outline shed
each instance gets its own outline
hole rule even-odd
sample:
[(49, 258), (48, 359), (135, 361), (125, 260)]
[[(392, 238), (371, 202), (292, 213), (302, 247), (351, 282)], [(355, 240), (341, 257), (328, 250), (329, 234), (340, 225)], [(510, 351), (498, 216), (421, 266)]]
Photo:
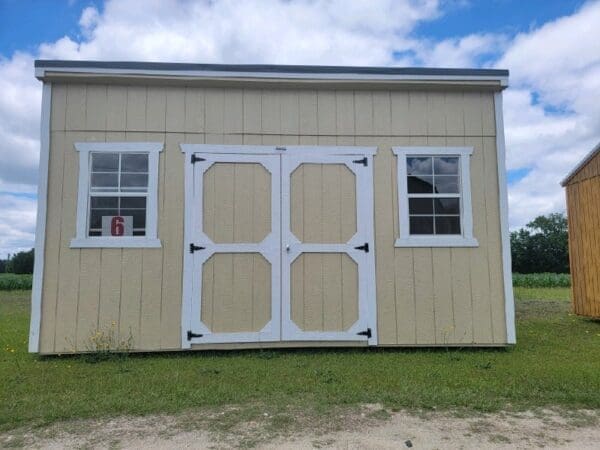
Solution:
[(598, 199), (600, 199), (600, 143), (565, 177), (561, 183), (566, 189), (567, 210), (569, 241), (569, 254), (571, 278), (572, 302), (574, 314), (596, 318), (600, 318), (600, 220)]
[(351, 346), (503, 346), (516, 343), (507, 214), (502, 97), (509, 73), (505, 70), (201, 64), (40, 60), (35, 63), (36, 77), (43, 82), (40, 176), (30, 351), (45, 354), (94, 351), (99, 340), (134, 351), (160, 351), (279, 347)]

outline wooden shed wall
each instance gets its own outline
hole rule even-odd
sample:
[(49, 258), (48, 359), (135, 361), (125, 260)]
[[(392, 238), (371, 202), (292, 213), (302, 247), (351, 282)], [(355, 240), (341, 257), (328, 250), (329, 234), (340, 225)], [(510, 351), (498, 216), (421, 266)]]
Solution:
[(567, 210), (569, 226), (569, 244), (570, 268), (572, 279), (572, 300), (574, 312), (581, 315), (600, 318), (600, 214), (598, 207), (600, 196), (600, 159), (597, 154), (569, 183), (566, 187), (567, 201)]
[[(86, 349), (94, 332), (113, 328), (122, 336), (132, 335), (135, 350), (171, 350), (180, 348), (183, 233), (183, 158), (179, 143), (294, 145), (359, 145), (379, 147), (375, 162), (375, 238), (379, 345), (504, 344), (506, 338), (493, 92), (468, 91), (364, 90), (248, 89), (78, 84), (53, 84), (52, 93), (51, 132), (40, 351), (46, 354)], [(75, 141), (165, 141), (165, 149), (159, 157), (159, 249), (71, 249), (68, 244), (75, 235), (78, 169), (78, 155), (73, 146)], [(394, 248), (394, 242), (398, 234), (398, 209), (395, 162), (391, 147), (404, 145), (474, 146), (471, 169), (474, 234), (480, 244), (478, 248)]]

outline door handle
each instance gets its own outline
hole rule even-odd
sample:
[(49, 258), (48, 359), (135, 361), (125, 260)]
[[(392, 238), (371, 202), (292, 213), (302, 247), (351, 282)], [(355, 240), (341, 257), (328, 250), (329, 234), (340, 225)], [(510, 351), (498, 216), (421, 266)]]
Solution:
[(286, 245), (286, 252), (289, 253), (290, 251), (290, 245), (288, 245), (290, 244)]

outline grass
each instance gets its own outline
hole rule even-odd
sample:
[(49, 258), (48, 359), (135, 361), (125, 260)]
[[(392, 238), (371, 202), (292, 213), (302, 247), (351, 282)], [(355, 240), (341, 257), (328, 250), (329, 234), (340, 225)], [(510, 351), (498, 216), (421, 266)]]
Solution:
[(32, 274), (24, 274), (0, 273), (0, 291), (23, 290), (30, 290), (32, 286)]
[(474, 411), (520, 410), (551, 407), (600, 409), (600, 323), (569, 315), (568, 290), (528, 290), (517, 288), (518, 345), (510, 349), (395, 349), (301, 350), (147, 354), (96, 361), (78, 356), (60, 357), (38, 357), (27, 354), (28, 307), (29, 291), (0, 292), (0, 431), (29, 426), (43, 425), (65, 419), (189, 412), (200, 409), (208, 411), (237, 406), (244, 408), (231, 414), (237, 424), (241, 417), (261, 415), (266, 411), (276, 417), (295, 417), (290, 411), (300, 411), (304, 414), (329, 414), (341, 408), (381, 402), (387, 409), (440, 409)]

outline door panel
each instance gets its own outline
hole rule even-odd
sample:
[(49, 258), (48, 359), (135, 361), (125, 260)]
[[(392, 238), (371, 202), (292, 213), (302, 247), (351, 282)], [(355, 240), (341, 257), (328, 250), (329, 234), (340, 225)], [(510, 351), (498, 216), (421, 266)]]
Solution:
[(215, 253), (203, 264), (201, 306), (201, 321), (214, 333), (258, 332), (266, 326), (271, 317), (271, 265), (260, 253)]
[(367, 340), (367, 330), (374, 327), (369, 325), (369, 312), (374, 315), (374, 297), (368, 294), (373, 291), (372, 271), (368, 268), (374, 261), (372, 257), (373, 241), (373, 231), (369, 217), (373, 215), (372, 194), (372, 165), (367, 164), (371, 159), (357, 156), (284, 155), (282, 162), (282, 340)]
[(193, 252), (193, 265), (191, 318), (192, 343), (251, 342), (280, 340), (280, 157), (274, 156), (197, 154), (194, 166), (194, 180), (192, 242), (196, 247)]
[(272, 180), (271, 175), (260, 163), (215, 163), (204, 173), (203, 180), (203, 229), (207, 236), (215, 243), (254, 243), (261, 242), (271, 231), (271, 188)]
[(292, 172), (290, 182), (291, 210), (291, 226), (292, 232), (301, 242), (322, 243), (345, 243), (356, 233), (356, 178), (353, 172), (344, 164), (324, 164), (302, 163)]
[(291, 271), (291, 319), (298, 328), (303, 331), (348, 331), (358, 320), (358, 266), (346, 253), (302, 253), (292, 262)]

